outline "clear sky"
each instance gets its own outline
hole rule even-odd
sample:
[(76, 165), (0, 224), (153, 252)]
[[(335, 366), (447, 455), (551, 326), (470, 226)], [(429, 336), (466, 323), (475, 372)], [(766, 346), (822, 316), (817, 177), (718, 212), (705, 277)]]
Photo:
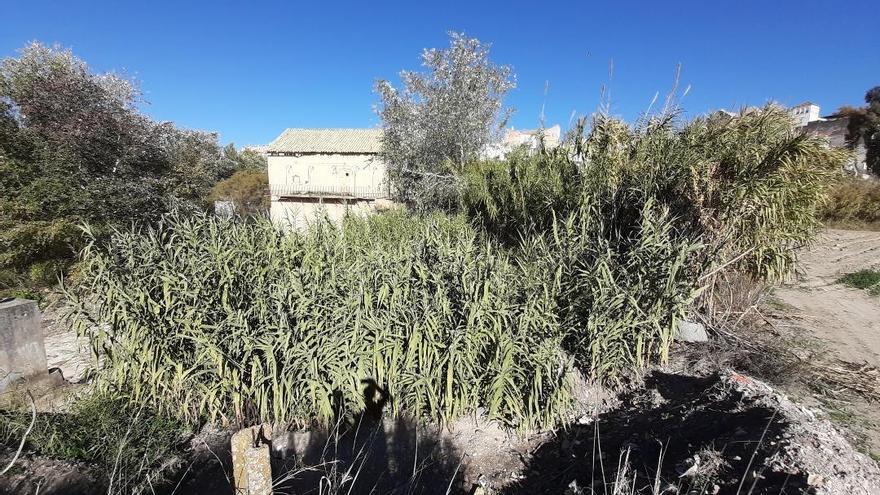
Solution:
[(511, 122), (516, 128), (536, 127), (543, 105), (546, 123), (568, 127), (572, 111), (586, 115), (597, 108), (601, 86), (609, 82), (609, 62), (615, 65), (609, 87), (613, 112), (631, 120), (647, 107), (657, 90), (663, 95), (671, 86), (676, 65), (682, 63), (681, 87), (691, 87), (682, 103), (687, 115), (697, 115), (718, 107), (731, 108), (774, 100), (790, 105), (809, 100), (821, 105), (825, 114), (843, 104), (860, 104), (865, 90), (880, 83), (880, 30), (876, 0), (824, 1), (809, 0), (616, 2), (515, 1), (493, 2), (342, 2), (192, 1), (3, 0), (0, 10), (0, 56), (10, 56), (32, 39), (69, 47), (98, 71), (117, 70), (139, 81), (148, 103), (143, 109), (156, 120), (172, 120), (182, 126), (220, 132), (222, 141), (241, 145), (269, 143), (286, 127), (367, 127), (377, 125), (373, 84), (376, 78), (395, 79), (400, 69), (418, 69), (421, 49), (447, 45), (446, 31), (457, 30), (491, 43), (493, 60), (513, 67), (519, 83), (507, 102), (518, 109)]

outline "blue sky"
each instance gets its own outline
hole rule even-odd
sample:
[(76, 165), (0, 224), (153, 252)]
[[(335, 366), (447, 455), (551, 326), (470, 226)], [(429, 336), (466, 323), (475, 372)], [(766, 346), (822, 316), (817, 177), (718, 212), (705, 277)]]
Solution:
[(543, 105), (546, 123), (568, 126), (572, 112), (586, 115), (597, 108), (601, 85), (609, 83), (609, 62), (615, 67), (609, 85), (613, 112), (631, 120), (647, 107), (655, 93), (669, 91), (676, 65), (682, 63), (681, 86), (692, 88), (682, 102), (686, 115), (693, 116), (718, 107), (733, 108), (774, 100), (791, 105), (808, 99), (822, 106), (824, 114), (843, 104), (860, 104), (865, 90), (880, 83), (880, 37), (875, 0), (841, 2), (802, 0), (663, 2), (477, 2), (320, 2), (138, 1), (6, 0), (0, 30), (0, 56), (11, 56), (30, 40), (66, 45), (98, 71), (117, 70), (138, 80), (148, 102), (143, 109), (157, 120), (172, 120), (183, 126), (220, 132), (222, 141), (241, 145), (268, 143), (286, 127), (367, 127), (377, 125), (373, 84), (376, 78), (395, 79), (400, 69), (418, 69), (421, 49), (447, 45), (447, 30), (458, 30), (493, 44), (492, 59), (513, 66), (519, 84), (507, 101), (518, 110), (510, 123), (517, 128), (536, 126)]

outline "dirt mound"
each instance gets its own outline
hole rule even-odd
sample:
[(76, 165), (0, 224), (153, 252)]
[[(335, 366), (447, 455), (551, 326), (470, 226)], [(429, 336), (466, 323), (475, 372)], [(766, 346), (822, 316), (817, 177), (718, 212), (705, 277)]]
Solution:
[(506, 493), (666, 493), (733, 494), (741, 493), (792, 494), (799, 493), (880, 494), (880, 472), (872, 461), (854, 450), (832, 426), (774, 392), (764, 384), (737, 374), (697, 377), (655, 372), (646, 379), (645, 387), (623, 395), (619, 406), (596, 417), (593, 422), (568, 428), (534, 452), (522, 479), (504, 489)]
[[(333, 480), (352, 493), (459, 493), (678, 494), (794, 494), (798, 493), (871, 495), (880, 493), (880, 470), (872, 460), (857, 452), (830, 423), (784, 397), (761, 382), (732, 372), (701, 377), (655, 371), (645, 379), (644, 385), (617, 396), (614, 407), (594, 416), (587, 416), (557, 431), (521, 436), (473, 417), (442, 428), (386, 418), (332, 438), (317, 431), (290, 433), (273, 448), (273, 467), (281, 493), (305, 493)], [(196, 437), (183, 471), (155, 493), (231, 493), (228, 430), (218, 430)], [(0, 493), (15, 493), (41, 483), (44, 493), (88, 493), (87, 474), (92, 468), (31, 457), (17, 467), (18, 473), (0, 481)], [(101, 485), (92, 477), (93, 487)]]

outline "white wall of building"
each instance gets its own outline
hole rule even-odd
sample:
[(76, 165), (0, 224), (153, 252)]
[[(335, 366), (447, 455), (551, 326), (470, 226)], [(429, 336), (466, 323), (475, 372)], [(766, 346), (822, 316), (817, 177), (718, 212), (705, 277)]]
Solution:
[(327, 218), (335, 223), (340, 224), (346, 215), (364, 215), (374, 212), (381, 203), (381, 200), (345, 200), (329, 198), (273, 198), (270, 208), (270, 218), (274, 224), (283, 228), (289, 228), (301, 230), (317, 221)]
[(387, 166), (374, 154), (299, 154), (301, 155), (268, 156), (268, 176), (271, 196), (270, 217), (275, 224), (285, 228), (303, 229), (318, 219), (325, 217), (338, 223), (347, 215), (364, 215), (389, 204), (388, 193)]
[(268, 156), (268, 176), (271, 191), (274, 186), (284, 186), (292, 190), (298, 187), (302, 190), (318, 192), (340, 190), (350, 190), (355, 191), (372, 189), (378, 191), (387, 189), (387, 170), (385, 165), (375, 154), (304, 154), (297, 156)]
[(805, 126), (810, 122), (820, 120), (820, 106), (813, 104), (803, 104), (792, 107), (788, 110), (794, 120), (796, 126), (801, 127)]

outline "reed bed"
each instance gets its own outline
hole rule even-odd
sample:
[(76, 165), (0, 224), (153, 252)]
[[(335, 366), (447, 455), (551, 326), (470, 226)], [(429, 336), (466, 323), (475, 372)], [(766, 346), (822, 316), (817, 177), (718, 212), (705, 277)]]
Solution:
[(460, 177), (462, 214), (416, 215), (395, 211), (335, 224), (319, 221), (303, 232), (281, 232), (264, 219), (249, 222), (172, 214), (152, 226), (115, 232), (108, 243), (91, 242), (81, 253), (80, 285), (69, 291), (75, 324), (104, 359), (98, 371), (99, 386), (187, 421), (328, 423), (338, 416), (379, 409), (444, 422), (479, 409), (508, 425), (526, 429), (556, 424), (572, 410), (574, 373), (610, 383), (667, 357), (677, 324), (719, 269), (738, 269), (762, 280), (782, 277), (792, 269), (795, 246), (808, 242), (819, 224), (816, 215), (826, 184), (844, 155), (794, 131), (786, 113), (772, 106), (733, 118), (716, 116), (679, 125), (667, 116), (647, 119), (634, 126), (601, 115), (588, 130), (579, 129), (563, 147), (534, 156), (516, 155), (505, 161), (472, 163)]
[(524, 294), (515, 282), (520, 275), (508, 255), (477, 235), (464, 219), (438, 216), (423, 219), (396, 213), (365, 219), (348, 219), (343, 229), (326, 223), (304, 233), (280, 233), (266, 219), (246, 224), (207, 217), (168, 216), (157, 226), (136, 232), (117, 232), (106, 250), (90, 244), (83, 252), (83, 282), (77, 292), (92, 295), (87, 301), (70, 294), (77, 307), (75, 322), (104, 358), (100, 375), (102, 384), (188, 420), (253, 421), (308, 422), (314, 419), (325, 423), (341, 411), (356, 412), (375, 404), (364, 393), (364, 380), (374, 380), (391, 410), (446, 421), (483, 405), (489, 415), (522, 426), (557, 420), (569, 402), (570, 366), (566, 365), (553, 315), (552, 294)]

